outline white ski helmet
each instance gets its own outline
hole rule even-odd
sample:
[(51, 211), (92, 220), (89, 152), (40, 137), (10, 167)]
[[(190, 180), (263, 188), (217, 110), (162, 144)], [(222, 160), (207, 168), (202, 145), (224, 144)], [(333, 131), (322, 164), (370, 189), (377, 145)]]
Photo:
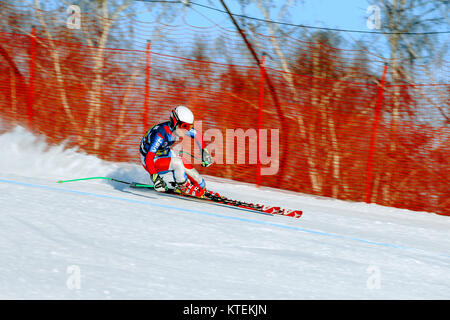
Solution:
[(175, 129), (177, 127), (188, 130), (192, 128), (193, 126), (194, 120), (194, 116), (190, 109), (184, 106), (177, 106), (176, 108), (172, 110), (170, 117), (170, 123), (171, 127)]

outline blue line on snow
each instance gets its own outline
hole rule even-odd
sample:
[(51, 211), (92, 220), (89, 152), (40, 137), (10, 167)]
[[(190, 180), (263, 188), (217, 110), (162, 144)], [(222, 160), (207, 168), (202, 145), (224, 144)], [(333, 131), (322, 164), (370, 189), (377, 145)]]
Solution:
[[(285, 229), (297, 231), (323, 236), (347, 240), (357, 241), (362, 243), (392, 248), (401, 249), (417, 250), (419, 249), (409, 248), (404, 246), (367, 240), (358, 238), (350, 237), (319, 231), (307, 229), (295, 226), (291, 226), (258, 220), (223, 215), (204, 211), (189, 209), (166, 205), (144, 201), (119, 197), (99, 194), (88, 192), (42, 185), (34, 184), (2, 179), (0, 179), (0, 182), (35, 188), (44, 189), (61, 192), (65, 192), (70, 193), (107, 199), (124, 201), (168, 209), (217, 217), (220, 218), (240, 221), (257, 224), (265, 225)], [(449, 255), (441, 254), (439, 255), (449, 258)]]

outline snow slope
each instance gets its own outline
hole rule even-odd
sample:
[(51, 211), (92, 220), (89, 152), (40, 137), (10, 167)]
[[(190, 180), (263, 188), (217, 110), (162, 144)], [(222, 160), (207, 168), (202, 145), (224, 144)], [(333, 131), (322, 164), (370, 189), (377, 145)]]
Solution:
[(148, 183), (147, 174), (139, 165), (112, 163), (59, 146), (48, 146), (42, 137), (35, 137), (21, 127), (0, 135), (0, 298), (5, 299), (450, 299), (450, 218), (438, 215), (328, 199), (264, 188), (258, 189), (251, 185), (207, 177), (208, 187), (232, 198), (301, 209), (305, 212), (300, 219), (278, 216), (268, 216), (168, 197), (148, 191), (131, 190), (120, 185), (98, 180), (57, 184), (56, 180), (95, 176), (107, 176)]

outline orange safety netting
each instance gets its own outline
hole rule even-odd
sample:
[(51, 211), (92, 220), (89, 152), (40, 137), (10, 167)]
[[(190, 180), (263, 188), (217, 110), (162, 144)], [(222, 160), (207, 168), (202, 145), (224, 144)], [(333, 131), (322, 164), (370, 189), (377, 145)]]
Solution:
[[(186, 104), (201, 123), (200, 131), (205, 134), (217, 163), (211, 167), (200, 169), (201, 173), (255, 183), (257, 167), (252, 158), (255, 142), (253, 134), (258, 127), (258, 113), (262, 105), (261, 128), (278, 130), (279, 141), (268, 132), (268, 158), (279, 149), (279, 162), (274, 159), (261, 167), (276, 166), (276, 174), (261, 176), (261, 185), (313, 194), (357, 201), (367, 200), (384, 205), (449, 214), (449, 175), (450, 133), (443, 116), (448, 110), (450, 84), (392, 84), (388, 77), (385, 84), (381, 86), (383, 64), (352, 52), (334, 48), (318, 43), (305, 43), (289, 55), (290, 72), (278, 70), (269, 61), (264, 69), (254, 66), (206, 61), (199, 57), (183, 58), (156, 51), (150, 45), (144, 50), (104, 49), (76, 42), (49, 40), (39, 29), (35, 36), (6, 32), (0, 33), (0, 117), (9, 122), (26, 124), (33, 130), (44, 134), (54, 143), (68, 140), (68, 146), (76, 146), (105, 160), (140, 162), (138, 150), (140, 139), (147, 129), (158, 122), (167, 121), (172, 107)], [(230, 133), (236, 133), (236, 128), (249, 135), (246, 140), (235, 139)], [(243, 163), (236, 163), (243, 150), (245, 155)], [(369, 167), (372, 175), (367, 180)], [(381, 90), (382, 100), (377, 100)]]

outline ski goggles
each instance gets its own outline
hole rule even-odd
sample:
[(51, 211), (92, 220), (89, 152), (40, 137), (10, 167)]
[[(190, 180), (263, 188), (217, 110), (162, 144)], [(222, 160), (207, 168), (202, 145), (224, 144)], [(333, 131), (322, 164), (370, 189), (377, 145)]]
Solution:
[(180, 122), (179, 126), (180, 128), (188, 131), (192, 129), (193, 128), (193, 124), (185, 123), (187, 122)]

